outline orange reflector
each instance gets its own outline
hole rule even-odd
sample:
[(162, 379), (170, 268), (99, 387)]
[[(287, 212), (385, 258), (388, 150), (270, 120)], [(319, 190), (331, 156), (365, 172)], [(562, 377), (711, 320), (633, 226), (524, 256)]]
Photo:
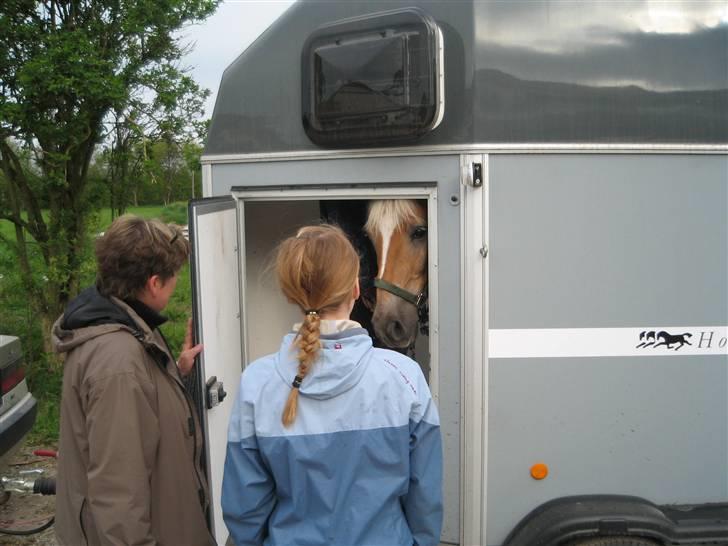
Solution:
[(548, 476), (549, 470), (547, 465), (543, 463), (536, 463), (530, 468), (530, 473), (533, 479), (538, 480), (543, 480)]

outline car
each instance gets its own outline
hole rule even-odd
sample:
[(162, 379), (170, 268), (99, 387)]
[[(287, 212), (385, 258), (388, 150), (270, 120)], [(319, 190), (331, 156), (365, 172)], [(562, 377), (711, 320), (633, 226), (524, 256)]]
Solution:
[(22, 444), (24, 439), (35, 423), (37, 408), (37, 402), (30, 392), (25, 377), (25, 369), (20, 340), (16, 336), (0, 335), (0, 474), (6, 470), (11, 459)]

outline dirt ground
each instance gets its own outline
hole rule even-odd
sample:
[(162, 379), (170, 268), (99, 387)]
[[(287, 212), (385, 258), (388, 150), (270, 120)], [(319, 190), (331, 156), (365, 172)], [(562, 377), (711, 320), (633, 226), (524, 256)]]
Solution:
[[(0, 529), (24, 530), (31, 529), (41, 526), (51, 518), (54, 513), (55, 497), (35, 494), (12, 492), (6, 502), (0, 504)], [(47, 446), (30, 446), (26, 444), (18, 452), (3, 475), (7, 477), (25, 477), (29, 476), (33, 479), (38, 476), (32, 474), (23, 476), (22, 472), (34, 469), (43, 469), (42, 477), (56, 477), (56, 459), (49, 457), (39, 457), (32, 454), (35, 449), (54, 449)], [(0, 533), (0, 546), (16, 545), (55, 546), (54, 527), (51, 526), (43, 532), (27, 536), (14, 536)], [(0, 492), (0, 502), (3, 496)]]

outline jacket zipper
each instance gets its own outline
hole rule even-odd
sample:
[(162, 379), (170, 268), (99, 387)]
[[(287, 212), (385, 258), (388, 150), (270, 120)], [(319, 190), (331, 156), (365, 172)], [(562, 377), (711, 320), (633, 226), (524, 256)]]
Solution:
[[(175, 377), (167, 371), (165, 363), (158, 359), (152, 354), (154, 359), (167, 376), (168, 375), (179, 389), (187, 405), (188, 413), (188, 432), (193, 438), (193, 467), (198, 486), (198, 497), (201, 491), (204, 493), (203, 483), (198, 471), (197, 464), (197, 447), (196, 428), (194, 418), (194, 409), (191, 403), (187, 392), (183, 384)], [(162, 337), (169, 352), (169, 347), (163, 335)], [(162, 352), (161, 356), (165, 356), (165, 360), (170, 356)], [(206, 512), (204, 505), (202, 505), (203, 513)]]
[[(193, 467), (194, 473), (198, 486), (198, 497), (202, 500), (207, 500), (204, 491), (203, 482), (198, 471), (197, 460), (197, 440), (195, 432), (194, 415), (194, 410), (185, 386), (179, 379), (168, 372), (166, 365), (167, 358), (173, 361), (172, 354), (167, 341), (161, 330), (157, 329), (166, 347), (167, 351), (165, 352), (155, 344), (147, 342), (144, 335), (140, 331), (132, 330), (132, 334), (142, 345), (147, 352), (167, 376), (178, 386), (187, 405), (189, 418), (188, 424), (193, 436)], [(202, 501), (201, 506), (205, 519), (209, 521), (209, 512), (205, 507)], [(216, 544), (216, 541), (208, 526), (208, 534), (212, 540), (212, 544)], [(164, 362), (156, 356), (159, 352), (164, 359)]]
[[(180, 388), (187, 404), (190, 415), (190, 423), (194, 438), (193, 447), (193, 466), (199, 489), (198, 490), (198, 494), (203, 514), (209, 522), (209, 511), (207, 506), (205, 506), (207, 500), (202, 480), (198, 472), (197, 453), (197, 444), (195, 430), (194, 415), (192, 412), (194, 411), (186, 389), (175, 380)], [(216, 541), (208, 526), (208, 533), (214, 545)]]
[[(198, 486), (198, 495), (202, 511), (205, 517), (209, 522), (209, 510), (205, 505), (208, 499), (205, 493), (203, 482), (198, 470), (197, 453), (197, 445), (196, 430), (194, 416), (194, 409), (188, 393), (185, 387), (178, 378), (168, 372), (164, 363), (157, 361), (158, 363), (171, 378), (181, 391), (181, 393), (187, 405), (189, 414), (188, 423), (190, 434), (193, 438), (193, 467)], [(164, 354), (165, 360), (171, 357), (171, 351), (167, 341), (161, 330), (158, 330), (163, 341), (167, 349), (168, 354)], [(217, 543), (208, 526), (208, 532), (213, 544)], [(204, 444), (204, 437), (202, 441)]]

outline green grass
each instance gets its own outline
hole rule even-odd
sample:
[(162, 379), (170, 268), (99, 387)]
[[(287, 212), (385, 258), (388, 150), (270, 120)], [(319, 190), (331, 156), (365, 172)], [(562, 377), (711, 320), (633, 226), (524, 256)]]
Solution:
[(168, 322), (164, 324), (161, 328), (173, 352), (173, 356), (177, 357), (184, 341), (187, 323), (192, 311), (191, 307), (192, 301), (189, 265), (184, 267), (180, 271), (176, 288), (163, 314), (169, 318)]
[[(173, 203), (166, 207), (161, 205), (151, 205), (136, 207), (129, 207), (126, 212), (146, 218), (159, 218), (166, 222), (174, 222), (180, 224), (187, 224), (187, 202)], [(97, 228), (102, 231), (111, 224), (112, 220), (111, 210), (107, 208), (93, 214), (91, 222), (91, 231)], [(15, 233), (13, 224), (9, 220), (0, 219), (0, 234), (13, 241), (15, 240)]]
[[(38, 401), (38, 412), (35, 425), (28, 440), (32, 445), (51, 447), (57, 445), (62, 378), (62, 368), (55, 366), (43, 351), (43, 336), (49, 334), (41, 331), (39, 321), (33, 315), (23, 290), (16, 259), (11, 249), (0, 240), (0, 329), (1, 334), (20, 336), (26, 364), (26, 376), (30, 390)], [(173, 356), (177, 357), (183, 342), (188, 317), (191, 313), (191, 292), (189, 267), (185, 266), (180, 273), (176, 289), (164, 313), (170, 319), (162, 328), (173, 352)], [(186, 224), (187, 203), (175, 203), (168, 207), (158, 206), (130, 207), (127, 212), (147, 218), (159, 218), (166, 222)], [(93, 244), (93, 236), (100, 231), (104, 231), (111, 223), (111, 211), (105, 208), (93, 217), (89, 227), (89, 245)], [(12, 242), (16, 239), (13, 225), (8, 221), (0, 220), (0, 233)], [(82, 267), (90, 272), (94, 271), (93, 256), (89, 246), (89, 262)], [(91, 273), (88, 282), (93, 282)]]
[(188, 221), (188, 208), (186, 203), (179, 202), (171, 204), (163, 209), (160, 216), (162, 220), (168, 223), (175, 223), (181, 225), (187, 225)]
[[(146, 218), (161, 218), (164, 207), (162, 206), (143, 206), (141, 207), (129, 207), (126, 212), (128, 214), (132, 214)], [(104, 231), (111, 224), (112, 220), (111, 210), (107, 208), (98, 212), (92, 220), (91, 231)]]
[(38, 401), (37, 412), (35, 424), (28, 437), (28, 442), (32, 445), (53, 448), (57, 447), (60, 412), (60, 406), (62, 382), (62, 370), (59, 369), (57, 373), (49, 373), (47, 364), (43, 361), (36, 360), (26, 363), (26, 373), (29, 388)]

